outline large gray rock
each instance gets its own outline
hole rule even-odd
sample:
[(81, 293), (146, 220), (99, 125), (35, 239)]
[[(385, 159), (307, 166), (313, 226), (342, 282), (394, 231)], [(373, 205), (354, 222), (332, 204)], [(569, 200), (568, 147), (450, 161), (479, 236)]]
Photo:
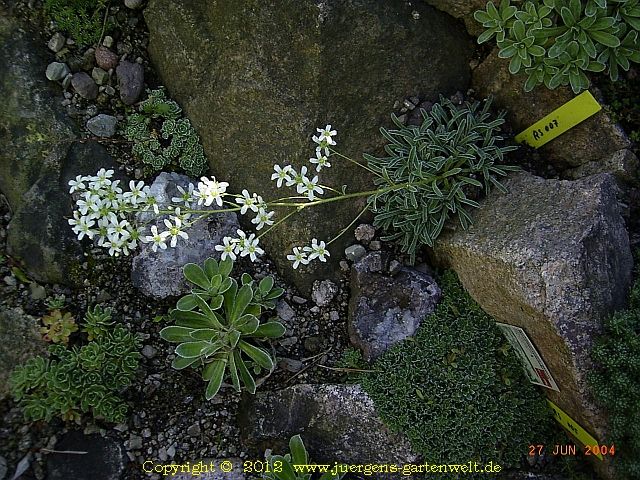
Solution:
[(601, 330), (601, 319), (624, 305), (631, 279), (632, 261), (628, 237), (617, 203), (615, 181), (609, 174), (602, 174), (575, 181), (545, 180), (523, 172), (506, 179), (508, 194), (491, 194), (473, 214), (474, 225), (466, 231), (459, 229), (447, 232), (437, 240), (433, 254), (438, 263), (456, 270), (464, 286), (485, 311), (501, 322), (522, 327), (536, 346), (559, 387), (560, 392), (545, 390), (549, 397), (582, 426), (601, 440), (605, 440), (606, 417), (592, 402), (586, 377), (592, 366), (589, 356), (594, 337)]
[[(182, 275), (182, 267), (188, 263), (201, 263), (210, 257), (220, 259), (221, 252), (215, 250), (215, 246), (221, 244), (225, 236), (237, 237), (238, 224), (236, 214), (232, 212), (215, 214), (199, 221), (184, 231), (189, 235), (187, 240), (179, 239), (177, 247), (153, 252), (150, 244), (142, 244), (138, 254), (133, 259), (131, 273), (133, 284), (149, 297), (164, 298), (188, 293), (190, 288)], [(161, 210), (170, 204), (172, 197), (180, 197), (178, 186), (187, 189), (190, 182), (197, 185), (197, 180), (193, 180), (184, 175), (162, 172), (155, 180), (150, 188), (150, 192), (156, 199)], [(167, 228), (162, 222), (165, 216), (155, 222), (160, 232)], [(142, 213), (139, 218), (143, 221), (149, 221), (154, 214)], [(209, 208), (213, 210), (219, 208), (215, 203)]]
[(0, 352), (0, 399), (4, 398), (9, 392), (9, 385), (8, 380), (14, 368), (19, 365), (24, 363), (32, 357), (46, 353), (46, 345), (39, 331), (40, 323), (38, 319), (27, 314), (20, 308), (2, 309), (0, 311), (0, 343), (1, 347)]
[(289, 437), (300, 433), (312, 461), (329, 463), (340, 462), (352, 464), (377, 463), (413, 463), (419, 458), (413, 453), (406, 438), (390, 432), (377, 417), (373, 402), (359, 385), (316, 385), (300, 384), (275, 392), (262, 392), (244, 398), (240, 406), (239, 419), (242, 437), (246, 444), (261, 452), (268, 448), (277, 453), (287, 452)]
[(390, 257), (385, 253), (371, 252), (354, 264), (351, 273), (351, 294), (349, 306), (348, 328), (351, 342), (362, 350), (364, 360), (373, 360), (397, 343), (413, 335), (425, 317), (434, 311), (442, 293), (432, 277), (411, 268), (403, 268), (394, 276), (390, 275)]
[[(523, 130), (575, 97), (569, 87), (560, 87), (552, 91), (541, 85), (530, 92), (524, 92), (525, 74), (513, 75), (508, 72), (508, 60), (497, 58), (497, 48), (486, 59), (473, 73), (473, 84), (478, 94), (484, 97), (493, 96), (495, 107), (506, 109), (508, 121), (517, 133)], [(597, 173), (619, 173), (611, 170), (607, 160), (618, 151), (630, 148), (631, 143), (621, 128), (613, 122), (606, 112), (601, 111), (540, 148), (540, 152), (546, 157), (546, 161), (553, 165), (559, 172), (593, 162), (590, 172), (594, 171), (593, 166), (598, 167)]]
[[(394, 102), (410, 95), (432, 98), (467, 88), (470, 76), (468, 64), (474, 50), (471, 40), (454, 19), (428, 6), (397, 0), (328, 0), (320, 3), (312, 0), (195, 2), (183, 0), (151, 0), (144, 13), (150, 32), (150, 56), (172, 96), (179, 101), (199, 133), (213, 172), (238, 192), (245, 188), (270, 200), (291, 194), (278, 189), (270, 179), (274, 164), (300, 166), (315, 153), (310, 139), (317, 127), (330, 123), (338, 130), (339, 151), (361, 161), (363, 152), (377, 153), (385, 142), (378, 130), (381, 125), (389, 125)], [(349, 240), (347, 235), (332, 245), (330, 261), (294, 270), (285, 255), (295, 246), (308, 245), (313, 237), (327, 240), (349, 224), (364, 205), (364, 198), (306, 209), (264, 238), (279, 271), (308, 295), (315, 279), (337, 280), (337, 262)], [(371, 189), (371, 176), (349, 162), (334, 158), (332, 169), (321, 172), (321, 182), (338, 189), (345, 183), (351, 192)], [(420, 13), (418, 20), (411, 15), (414, 9)]]

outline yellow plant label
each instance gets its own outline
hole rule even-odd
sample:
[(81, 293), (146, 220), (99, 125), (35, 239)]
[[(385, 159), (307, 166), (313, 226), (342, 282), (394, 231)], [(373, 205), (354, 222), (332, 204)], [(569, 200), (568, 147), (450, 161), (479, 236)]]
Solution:
[(585, 91), (549, 114), (516, 136), (515, 141), (526, 144), (534, 148), (538, 148), (559, 136), (601, 110), (601, 106), (592, 95), (589, 91)]
[[(550, 400), (546, 400), (554, 412), (555, 420), (584, 446), (588, 446), (592, 447), (598, 445), (598, 441), (554, 403)], [(594, 451), (592, 452), (599, 460), (603, 460), (603, 455)]]

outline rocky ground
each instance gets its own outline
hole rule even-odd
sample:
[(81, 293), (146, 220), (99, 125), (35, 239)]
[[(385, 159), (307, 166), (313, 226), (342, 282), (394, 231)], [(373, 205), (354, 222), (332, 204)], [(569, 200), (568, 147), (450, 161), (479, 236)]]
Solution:
[[(204, 384), (196, 372), (172, 370), (173, 346), (160, 339), (159, 332), (167, 323), (164, 317), (177, 298), (158, 300), (143, 296), (131, 281), (132, 258), (111, 258), (101, 249), (87, 247), (78, 275), (86, 280), (79, 289), (33, 281), (22, 271), (21, 266), (6, 254), (7, 227), (13, 214), (7, 201), (0, 202), (0, 310), (19, 309), (22, 315), (39, 318), (48, 313), (52, 300), (64, 297), (65, 308), (79, 319), (88, 306), (99, 304), (111, 307), (117, 320), (139, 335), (143, 343), (141, 365), (134, 383), (125, 393), (131, 414), (127, 422), (115, 426), (86, 418), (78, 425), (60, 422), (25, 424), (20, 411), (10, 399), (1, 402), (2, 422), (0, 429), (0, 479), (4, 478), (2, 460), (7, 466), (7, 479), (17, 470), (26, 470), (22, 478), (73, 478), (74, 472), (90, 462), (65, 462), (45, 450), (76, 450), (92, 443), (110, 454), (90, 458), (93, 463), (116, 478), (161, 478), (141, 474), (140, 465), (148, 458), (168, 463), (204, 458), (256, 459), (261, 452), (244, 447), (238, 422), (242, 397), (226, 387), (212, 402), (203, 399)], [(130, 178), (151, 179), (150, 169), (131, 155), (131, 147), (118, 132), (128, 108), (142, 98), (143, 87), (156, 88), (160, 82), (150, 62), (148, 52), (149, 34), (138, 2), (127, 1), (109, 6), (109, 16), (114, 27), (105, 35), (97, 48), (80, 48), (49, 24), (44, 24), (42, 47), (57, 57), (42, 74), (58, 85), (58, 101), (84, 137), (98, 140), (116, 161), (121, 171)], [(267, 258), (256, 264), (237, 262), (234, 273), (248, 272), (258, 279), (270, 274), (286, 292), (277, 307), (277, 314), (287, 328), (286, 336), (273, 346), (279, 367), (259, 388), (268, 397), (272, 391), (298, 384), (344, 383), (349, 377), (338, 367), (350, 342), (347, 326), (351, 263), (371, 252), (386, 252), (395, 264), (387, 268), (398, 270), (409, 261), (392, 246), (380, 241), (378, 234), (366, 223), (353, 233), (357, 241), (346, 249), (333, 282), (315, 283), (311, 295), (305, 296), (278, 276), (273, 262)], [(549, 180), (569, 178), (568, 169), (549, 160), (546, 154), (522, 148), (512, 160), (528, 171)], [(419, 122), (419, 110), (430, 107), (429, 99), (411, 96), (393, 105), (393, 111), (406, 123)], [(13, 3), (13, 10), (35, 22), (41, 22), (41, 5), (34, 1)], [(473, 90), (455, 93), (451, 99), (458, 103), (482, 94)], [(491, 52), (485, 47), (474, 52), (473, 67), (480, 65)], [(432, 273), (424, 258), (419, 258), (416, 270), (421, 273)], [(546, 461), (537, 458), (530, 467), (539, 471)], [(505, 134), (513, 133), (517, 128), (512, 121), (506, 125)], [(633, 228), (630, 234), (637, 240), (638, 231)]]

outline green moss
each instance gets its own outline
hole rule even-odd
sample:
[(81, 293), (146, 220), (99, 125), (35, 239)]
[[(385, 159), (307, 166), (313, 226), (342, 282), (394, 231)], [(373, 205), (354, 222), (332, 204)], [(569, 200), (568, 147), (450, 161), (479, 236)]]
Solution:
[(56, 24), (60, 30), (73, 38), (80, 47), (95, 44), (100, 40), (103, 26), (106, 4), (106, 0), (45, 0), (44, 4), (45, 12)]
[[(630, 304), (628, 309), (617, 312), (604, 322), (604, 332), (598, 339), (592, 351), (592, 356), (599, 368), (590, 378), (595, 398), (609, 412), (609, 437), (607, 442), (615, 445), (617, 450), (614, 461), (621, 476), (636, 479), (640, 479), (640, 278), (637, 278), (630, 293)], [(636, 255), (636, 259), (640, 259), (640, 250)]]
[(361, 379), (363, 387), (371, 396), (382, 419), (392, 430), (406, 433), (415, 450), (431, 463), (463, 463), (472, 460), (487, 463), (490, 459), (505, 468), (518, 465), (526, 453), (528, 444), (545, 444), (552, 427), (551, 417), (542, 395), (525, 377), (521, 366), (492, 318), (485, 314), (462, 288), (454, 273), (448, 271), (441, 280), (444, 297), (434, 313), (425, 319), (415, 336), (389, 350), (373, 364), (376, 373), (368, 374)]

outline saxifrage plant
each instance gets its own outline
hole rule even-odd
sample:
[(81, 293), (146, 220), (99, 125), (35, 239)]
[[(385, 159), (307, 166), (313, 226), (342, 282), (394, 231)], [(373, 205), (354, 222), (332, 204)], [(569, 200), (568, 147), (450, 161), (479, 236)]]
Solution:
[(182, 110), (176, 102), (167, 98), (163, 89), (149, 91), (147, 99), (141, 102), (138, 108), (138, 112), (127, 115), (123, 136), (134, 143), (133, 154), (155, 170), (160, 170), (169, 165), (178, 165), (186, 172), (191, 175), (196, 176), (204, 172), (207, 162), (199, 137), (189, 120), (181, 115)]
[(575, 94), (590, 87), (586, 72), (601, 72), (607, 69), (612, 80), (618, 80), (620, 70), (628, 71), (632, 62), (640, 63), (640, 0), (502, 0), (498, 7), (490, 0), (485, 10), (476, 11), (474, 17), (486, 29), (478, 38), (478, 43), (484, 43), (495, 36), (499, 49), (499, 57), (510, 59), (509, 70), (513, 75), (523, 70), (528, 75), (525, 85), (525, 91), (530, 91), (543, 82), (547, 88), (554, 89), (561, 85), (570, 85)]
[(87, 345), (68, 348), (61, 345), (49, 346), (49, 357), (37, 356), (15, 369), (9, 380), (11, 391), (19, 406), (23, 408), (25, 418), (32, 421), (43, 420), (48, 421), (57, 416), (65, 420), (79, 420), (81, 413), (90, 413), (96, 418), (101, 418), (111, 422), (121, 422), (126, 418), (127, 406), (120, 396), (123, 389), (130, 385), (134, 377), (141, 355), (138, 351), (140, 346), (137, 337), (122, 326), (117, 326), (109, 330), (99, 330), (94, 338)]
[[(316, 146), (315, 157), (309, 159), (313, 174), (305, 164), (298, 171), (290, 165), (275, 165), (271, 178), (280, 189), (283, 185), (296, 188), (295, 194), (272, 200), (264, 200), (260, 195), (243, 190), (241, 194), (227, 193), (229, 183), (202, 176), (199, 182), (177, 187), (179, 194), (161, 207), (144, 182), (131, 181), (125, 193), (118, 180), (111, 180), (115, 171), (102, 169), (94, 176), (78, 176), (69, 182), (70, 193), (74, 194), (77, 208), (69, 222), (80, 240), (85, 236), (109, 250), (110, 255), (127, 254), (138, 246), (138, 241), (150, 243), (152, 251), (176, 246), (181, 239), (188, 239), (187, 229), (197, 221), (222, 212), (233, 212), (253, 216), (256, 234), (237, 230), (237, 237), (226, 236), (216, 248), (225, 260), (248, 256), (254, 262), (264, 252), (259, 243), (262, 237), (298, 212), (313, 206), (368, 197), (368, 202), (348, 225), (327, 242), (313, 238), (309, 244), (295, 247), (287, 257), (294, 269), (315, 260), (326, 262), (330, 254), (328, 247), (343, 234), (369, 209), (375, 214), (375, 224), (389, 230), (386, 239), (398, 239), (413, 259), (419, 247), (433, 244), (450, 215), (457, 215), (464, 229), (472, 222), (466, 208), (479, 206), (475, 198), (494, 187), (505, 190), (499, 178), (518, 168), (501, 164), (505, 155), (517, 147), (504, 145), (499, 127), (504, 123), (503, 115), (492, 117), (488, 101), (482, 106), (479, 102), (457, 106), (442, 98), (430, 112), (422, 111), (424, 120), (421, 126), (404, 126), (396, 119), (397, 130), (380, 130), (390, 143), (385, 149), (390, 156), (382, 158), (365, 155), (368, 165), (356, 161), (335, 150), (337, 132), (328, 125), (311, 138)], [(373, 176), (376, 188), (367, 191), (348, 193), (346, 184), (340, 190), (321, 184), (317, 173), (330, 167), (334, 157), (353, 163)], [(146, 231), (151, 220), (145, 215), (145, 223), (139, 213), (152, 211), (160, 222)], [(286, 210), (278, 218), (274, 209)], [(333, 196), (322, 198), (326, 190)]]
[(371, 368), (376, 371), (359, 376), (360, 382), (373, 401), (380, 417), (392, 430), (406, 434), (416, 452), (422, 455), (428, 463), (463, 463), (472, 460), (491, 460), (506, 468), (519, 465), (530, 444), (549, 444), (548, 437), (553, 425), (552, 417), (543, 395), (527, 379), (519, 361), (493, 320), (465, 293), (454, 272), (448, 271), (440, 280), (444, 297), (433, 314), (426, 317), (414, 336), (393, 347), (376, 360)]
[(218, 392), (224, 379), (228, 376), (234, 389), (239, 392), (242, 386), (251, 393), (255, 393), (256, 383), (253, 375), (265, 371), (270, 374), (274, 367), (274, 361), (268, 352), (252, 342), (281, 337), (286, 330), (282, 324), (273, 320), (261, 324), (260, 319), (264, 311), (275, 308), (275, 300), (283, 294), (283, 289), (275, 287), (272, 277), (266, 277), (256, 284), (249, 274), (243, 274), (239, 282), (229, 276), (234, 263), (229, 259), (219, 262), (209, 257), (202, 267), (195, 264), (188, 264), (183, 267), (184, 276), (193, 286), (191, 293), (181, 298), (170, 315), (177, 325), (165, 327), (159, 334), (167, 341), (180, 344), (174, 349), (177, 356), (171, 366), (179, 370), (189, 367), (202, 370), (202, 377), (207, 383), (205, 397), (211, 400)]
[[(614, 314), (604, 321), (604, 331), (596, 341), (592, 351), (592, 357), (598, 368), (589, 376), (595, 398), (607, 411), (609, 418), (609, 428), (607, 441), (615, 445), (617, 450), (614, 461), (621, 478), (640, 479), (640, 279), (636, 279), (631, 291), (629, 307)], [(640, 251), (636, 258), (640, 260)]]
[[(283, 455), (277, 455), (269, 454), (265, 455), (268, 466), (263, 470), (262, 479), (269, 480), (311, 480), (314, 472), (307, 472), (306, 468), (309, 463), (309, 456), (300, 434), (290, 438), (289, 445), (290, 453)], [(341, 480), (345, 475), (340, 473), (324, 472), (317, 480)]]

